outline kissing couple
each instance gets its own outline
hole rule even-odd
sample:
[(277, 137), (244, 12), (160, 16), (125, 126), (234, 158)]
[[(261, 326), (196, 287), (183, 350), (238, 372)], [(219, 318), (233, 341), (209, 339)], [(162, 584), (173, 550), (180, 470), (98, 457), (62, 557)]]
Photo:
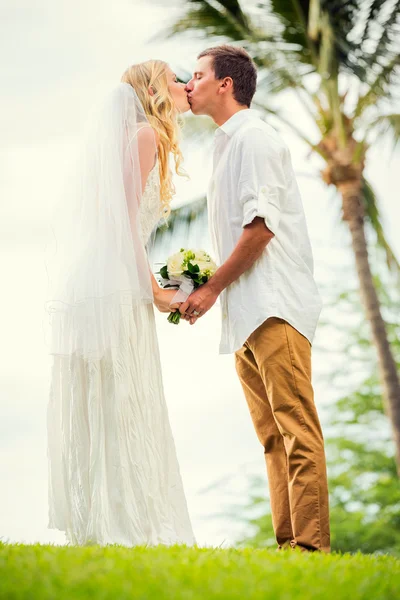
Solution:
[[(185, 86), (164, 61), (152, 60), (127, 68), (120, 83), (92, 115), (71, 179), (65, 184), (65, 199), (56, 212), (54, 270), (50, 270), (51, 295), (47, 304), (50, 326), (51, 382), (48, 409), (49, 527), (64, 531), (69, 544), (97, 544), (148, 545), (195, 544), (165, 400), (153, 305), (162, 312), (177, 310), (193, 325), (220, 299), (222, 323), (220, 353), (234, 353), (236, 367), (256, 433), (265, 452), (273, 523), (278, 548), (330, 552), (328, 493), (323, 435), (314, 401), (311, 379), (311, 345), (322, 305), (313, 276), (313, 258), (302, 204), (288, 149), (278, 134), (250, 106), (256, 90), (257, 71), (251, 58), (243, 48), (224, 45), (207, 49), (199, 55), (193, 77)], [(177, 291), (160, 288), (150, 268), (146, 249), (151, 235), (161, 218), (167, 220), (174, 191), (169, 163), (172, 154), (178, 175), (183, 157), (178, 142), (178, 116), (191, 108), (194, 115), (209, 115), (216, 124), (213, 171), (208, 191), (209, 228), (218, 267), (214, 275), (180, 304), (173, 302)]]

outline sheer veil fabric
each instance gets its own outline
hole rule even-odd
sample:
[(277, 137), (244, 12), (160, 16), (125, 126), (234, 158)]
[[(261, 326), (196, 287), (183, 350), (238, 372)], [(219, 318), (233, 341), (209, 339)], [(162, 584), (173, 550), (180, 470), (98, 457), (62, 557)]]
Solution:
[(129, 546), (184, 543), (190, 545), (195, 543), (184, 492), (164, 395), (159, 351), (154, 319), (151, 277), (146, 248), (151, 233), (160, 218), (159, 178), (155, 137), (134, 89), (128, 83), (120, 83), (93, 114), (85, 136), (85, 142), (56, 213), (53, 229), (54, 243), (46, 258), (49, 277), (49, 300), (46, 305), (49, 318), (49, 352), (53, 356), (48, 414), (49, 506), (49, 527), (65, 531), (68, 542), (75, 544), (97, 543), (102, 544), (118, 543)]
[(50, 354), (67, 356), (75, 353), (87, 358), (101, 358), (108, 348), (117, 346), (120, 342), (119, 324), (131, 310), (130, 306), (153, 302), (151, 281), (147, 256), (141, 240), (139, 214), (140, 204), (143, 191), (139, 145), (140, 141), (150, 156), (156, 157), (155, 139), (137, 95), (129, 84), (121, 83), (116, 87), (103, 104), (95, 109), (86, 131), (82, 148), (55, 214), (52, 226), (54, 238), (53, 254), (48, 253), (49, 299), (46, 306), (51, 322)]

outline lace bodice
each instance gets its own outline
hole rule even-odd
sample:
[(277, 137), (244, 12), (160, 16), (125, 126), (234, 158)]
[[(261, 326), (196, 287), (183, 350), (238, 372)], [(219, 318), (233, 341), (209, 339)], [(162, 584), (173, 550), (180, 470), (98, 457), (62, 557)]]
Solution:
[(144, 192), (142, 196), (139, 212), (139, 218), (141, 237), (144, 245), (146, 245), (153, 230), (159, 221), (161, 217), (160, 186), (158, 162), (157, 160), (153, 168), (149, 173)]

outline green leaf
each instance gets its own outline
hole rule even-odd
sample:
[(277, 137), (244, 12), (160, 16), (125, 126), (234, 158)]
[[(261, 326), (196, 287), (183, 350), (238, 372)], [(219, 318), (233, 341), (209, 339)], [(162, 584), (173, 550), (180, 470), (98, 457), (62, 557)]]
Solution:
[(169, 279), (167, 264), (160, 269), (160, 275), (165, 279)]
[(200, 270), (199, 266), (196, 264), (197, 265), (193, 265), (189, 260), (187, 266), (189, 271), (191, 274), (195, 274), (199, 272)]

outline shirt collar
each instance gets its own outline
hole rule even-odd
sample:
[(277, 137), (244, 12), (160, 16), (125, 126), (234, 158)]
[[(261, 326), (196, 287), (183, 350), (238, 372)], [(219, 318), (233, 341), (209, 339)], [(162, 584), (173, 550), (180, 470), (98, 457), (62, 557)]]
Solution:
[(216, 130), (215, 135), (219, 136), (222, 132), (231, 137), (235, 132), (244, 122), (250, 118), (259, 117), (258, 111), (251, 109), (244, 109), (239, 111), (234, 114), (222, 125)]

